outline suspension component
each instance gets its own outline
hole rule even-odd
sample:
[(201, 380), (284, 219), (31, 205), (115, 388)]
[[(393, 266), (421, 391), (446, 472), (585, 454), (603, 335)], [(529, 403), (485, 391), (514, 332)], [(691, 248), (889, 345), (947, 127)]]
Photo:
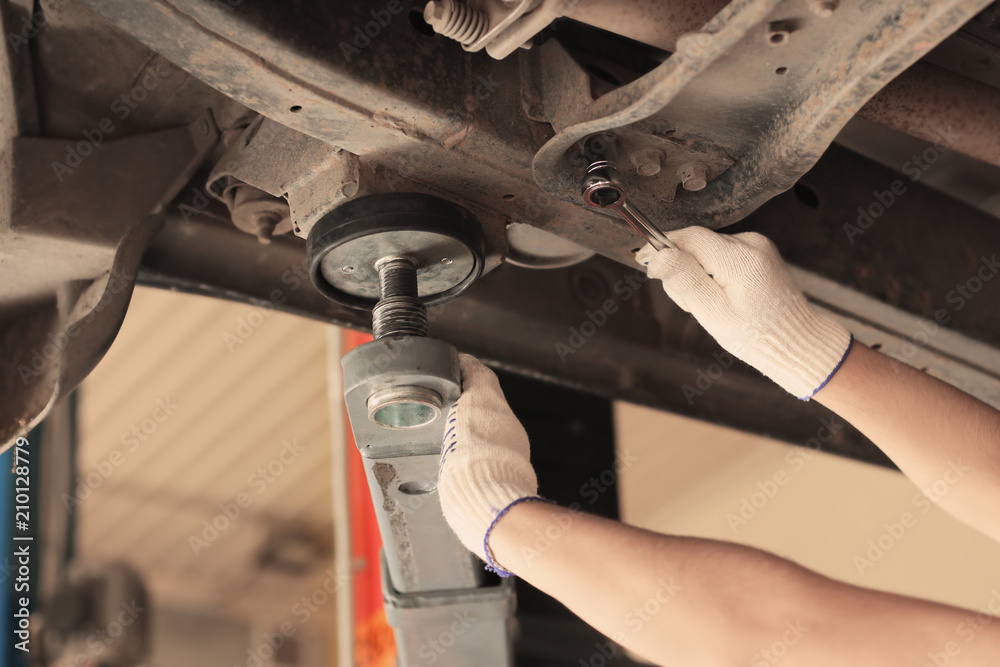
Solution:
[(360, 309), (376, 309), (381, 299), (387, 302), (375, 313), (376, 335), (424, 335), (427, 324), (421, 325), (418, 302), (424, 306), (439, 304), (455, 298), (471, 286), (483, 271), (485, 253), (481, 227), (475, 217), (464, 207), (434, 196), (415, 193), (393, 193), (359, 198), (348, 202), (320, 219), (311, 230), (307, 242), (307, 261), (313, 283), (320, 292), (338, 303)]

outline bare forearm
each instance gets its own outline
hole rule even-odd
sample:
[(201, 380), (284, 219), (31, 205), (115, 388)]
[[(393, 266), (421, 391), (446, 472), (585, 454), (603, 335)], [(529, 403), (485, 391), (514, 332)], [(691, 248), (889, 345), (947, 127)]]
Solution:
[[(489, 541), (496, 559), (506, 568), (556, 598), (605, 635), (657, 663), (679, 666), (769, 664), (780, 658), (784, 667), (842, 665), (923, 665), (928, 652), (940, 651), (952, 637), (965, 612), (921, 601), (859, 589), (834, 582), (780, 558), (755, 549), (707, 540), (660, 535), (539, 502), (517, 505), (497, 525)], [(968, 666), (992, 664), (977, 658), (1000, 650), (1000, 625), (964, 653)]]
[(878, 446), (933, 500), (957, 517), (1000, 541), (1000, 412), (945, 383), (857, 343), (835, 377), (814, 397), (860, 430)]

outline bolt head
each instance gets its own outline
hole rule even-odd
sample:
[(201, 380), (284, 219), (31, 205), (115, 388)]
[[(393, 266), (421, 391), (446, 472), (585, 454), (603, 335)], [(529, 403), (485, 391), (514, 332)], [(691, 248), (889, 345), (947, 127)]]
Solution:
[(828, 18), (832, 16), (834, 12), (838, 9), (840, 4), (839, 0), (813, 0), (810, 4), (810, 8), (814, 14), (822, 18)]
[(357, 269), (353, 266), (343, 266), (341, 270), (343, 273), (348, 274), (352, 273)]
[(689, 191), (698, 191), (703, 189), (707, 186), (708, 176), (708, 169), (705, 165), (698, 163), (689, 163), (680, 167), (677, 172), (683, 188)]
[(449, 265), (453, 263), (452, 259), (448, 257), (445, 257), (441, 259), (441, 264), (444, 265)]
[(425, 7), (423, 16), (425, 21), (430, 25), (433, 26), (444, 20), (445, 16), (449, 13), (444, 1), (440, 0), (431, 0)]

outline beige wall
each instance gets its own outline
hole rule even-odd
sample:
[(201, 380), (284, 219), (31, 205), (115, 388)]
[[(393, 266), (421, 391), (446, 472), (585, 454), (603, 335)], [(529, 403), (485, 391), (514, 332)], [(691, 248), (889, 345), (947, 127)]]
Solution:
[[(834, 578), (860, 585), (977, 609), (984, 608), (993, 595), (1000, 596), (1000, 545), (951, 518), (928, 502), (918, 489), (899, 473), (749, 435), (677, 416), (622, 403), (615, 405), (619, 447), (637, 459), (622, 475), (621, 500), (626, 521), (657, 531), (734, 541), (767, 549)], [(870, 566), (856, 558), (869, 560), (870, 540), (879, 543), (889, 548), (881, 555), (873, 550)], [(908, 512), (910, 527), (901, 526), (901, 518)]]

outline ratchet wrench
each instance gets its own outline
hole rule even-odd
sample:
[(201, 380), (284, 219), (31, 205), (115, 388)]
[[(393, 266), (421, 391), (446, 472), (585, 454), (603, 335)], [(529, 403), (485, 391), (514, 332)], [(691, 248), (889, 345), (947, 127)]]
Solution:
[(612, 210), (616, 212), (646, 241), (657, 251), (674, 247), (663, 233), (643, 214), (628, 201), (625, 184), (625, 178), (613, 162), (606, 160), (598, 160), (590, 164), (581, 184), (583, 197), (586, 203), (592, 207)]

